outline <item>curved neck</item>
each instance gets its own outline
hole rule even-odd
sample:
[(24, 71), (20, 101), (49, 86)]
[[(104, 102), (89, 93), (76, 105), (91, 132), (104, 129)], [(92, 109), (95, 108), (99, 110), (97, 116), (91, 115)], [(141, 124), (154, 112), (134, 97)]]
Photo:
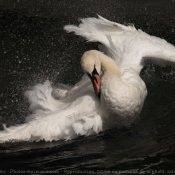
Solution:
[(121, 73), (119, 69), (114, 60), (109, 57), (101, 52), (97, 51), (96, 52), (97, 56), (96, 59), (97, 57), (100, 61), (101, 65), (101, 69), (104, 74), (116, 74), (120, 76), (121, 76)]

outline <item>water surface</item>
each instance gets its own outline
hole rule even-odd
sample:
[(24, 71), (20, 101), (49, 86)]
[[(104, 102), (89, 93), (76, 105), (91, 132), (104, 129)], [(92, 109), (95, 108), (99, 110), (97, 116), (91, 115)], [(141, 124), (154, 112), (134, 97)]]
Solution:
[[(102, 0), (74, 0), (76, 1), (64, 0), (59, 1), (53, 0), (44, 0), (40, 1), (30, 0), (0, 0), (0, 109), (0, 122), (5, 123), (9, 126), (17, 124), (23, 123), (25, 118), (29, 113), (27, 99), (24, 98), (23, 93), (28, 89), (38, 83), (43, 83), (47, 78), (55, 84), (59, 82), (69, 84), (73, 84), (77, 82), (83, 74), (79, 63), (81, 55), (86, 51), (92, 49), (97, 49), (97, 43), (88, 43), (83, 39), (72, 34), (68, 34), (63, 30), (63, 26), (67, 24), (76, 24), (79, 18), (90, 17), (96, 17), (98, 13), (105, 18), (125, 24), (132, 24), (148, 33), (165, 39), (169, 42), (175, 45), (175, 0), (165, 0), (152, 1), (138, 0), (131, 1), (127, 0), (112, 0), (108, 1)], [(28, 142), (10, 143), (0, 144), (0, 169), (6, 172), (21, 170), (51, 170), (66, 174), (76, 170), (86, 170), (88, 175), (91, 171), (97, 172), (103, 174), (111, 174), (113, 170), (135, 170), (135, 172), (144, 172), (149, 175), (156, 170), (163, 170), (172, 174), (169, 170), (175, 170), (175, 73), (175, 69), (169, 66), (160, 68), (154, 65), (148, 65), (141, 73), (142, 78), (146, 83), (148, 90), (148, 96), (142, 111), (137, 121), (129, 128), (120, 130), (114, 129), (107, 131), (91, 137), (83, 137), (70, 141), (60, 141), (48, 143), (44, 142), (32, 143)], [(39, 175), (43, 172), (37, 172)]]

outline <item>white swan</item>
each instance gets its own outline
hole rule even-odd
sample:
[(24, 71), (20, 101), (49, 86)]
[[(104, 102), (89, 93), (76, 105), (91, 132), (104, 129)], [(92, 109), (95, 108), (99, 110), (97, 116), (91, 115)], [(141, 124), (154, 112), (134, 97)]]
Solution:
[[(84, 70), (85, 74), (80, 82), (73, 87), (72, 88), (61, 84), (58, 89), (53, 89), (49, 81), (46, 81), (43, 85), (39, 84), (34, 87), (32, 91), (27, 91), (25, 95), (29, 98), (30, 106), (29, 108), (33, 114), (27, 118), (25, 123), (23, 125), (10, 127), (8, 129), (4, 124), (4, 130), (0, 132), (0, 142), (12, 140), (37, 141), (42, 140), (48, 141), (64, 139), (66, 140), (75, 138), (81, 135), (91, 135), (112, 127), (117, 126), (118, 128), (129, 125), (134, 121), (141, 111), (147, 92), (145, 84), (140, 77), (139, 74), (146, 60), (147, 61), (153, 61), (159, 64), (170, 63), (175, 62), (175, 48), (174, 46), (159, 38), (151, 36), (139, 30), (137, 30), (132, 26), (127, 27), (120, 24), (109, 21), (99, 16), (99, 18), (90, 18), (82, 19), (81, 23), (78, 27), (70, 25), (64, 27), (69, 32), (73, 31), (78, 35), (84, 36), (87, 40), (102, 43), (99, 48), (102, 52), (93, 50), (84, 53), (81, 60), (82, 69)], [(52, 95), (56, 96), (57, 101)]]

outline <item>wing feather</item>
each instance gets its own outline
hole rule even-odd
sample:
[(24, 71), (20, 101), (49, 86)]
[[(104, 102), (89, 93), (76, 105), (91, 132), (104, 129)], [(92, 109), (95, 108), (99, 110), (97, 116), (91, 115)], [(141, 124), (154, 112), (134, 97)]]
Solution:
[(163, 39), (153, 36), (151, 36), (140, 30), (136, 30), (134, 26), (125, 26), (108, 20), (100, 16), (97, 18), (89, 18), (81, 19), (81, 22), (79, 26), (69, 25), (64, 27), (65, 30), (69, 32), (75, 32), (76, 35), (80, 35), (84, 37), (89, 41), (95, 42), (99, 42), (103, 45), (99, 45), (99, 49), (109, 56), (113, 58), (118, 66), (123, 70), (130, 68), (134, 69), (139, 73), (145, 64), (149, 62), (154, 63), (160, 65), (167, 65), (165, 64), (175, 65), (175, 47)]

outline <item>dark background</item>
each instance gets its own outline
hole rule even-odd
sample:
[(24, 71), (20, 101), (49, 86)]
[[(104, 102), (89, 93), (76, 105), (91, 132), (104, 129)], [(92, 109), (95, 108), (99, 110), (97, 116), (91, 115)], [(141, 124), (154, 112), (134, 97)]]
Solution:
[[(0, 0), (0, 122), (4, 123), (8, 126), (25, 122), (24, 119), (29, 113), (27, 99), (24, 98), (23, 93), (32, 86), (38, 83), (42, 83), (47, 79), (52, 81), (54, 86), (59, 82), (69, 84), (73, 84), (77, 82), (83, 74), (79, 63), (81, 55), (86, 51), (92, 49), (97, 49), (97, 43), (88, 43), (83, 39), (72, 34), (68, 34), (63, 30), (63, 26), (69, 24), (78, 24), (78, 19), (88, 17), (97, 17), (98, 14), (110, 20), (125, 24), (134, 24), (136, 28), (141, 29), (147, 33), (163, 38), (175, 46), (175, 0), (169, 0), (96, 0), (10, 0)], [(153, 65), (149, 65), (141, 72), (141, 76), (147, 85), (148, 91), (148, 95), (142, 112), (137, 122), (127, 129), (118, 130), (114, 129), (100, 134), (96, 136), (85, 138), (84, 137), (68, 142), (63, 141), (48, 143), (43, 142), (35, 143), (21, 142), (23, 143), (8, 143), (0, 144), (0, 169), (4, 169), (8, 171), (10, 168), (17, 169), (33, 169), (58, 170), (62, 171), (66, 169), (73, 170), (87, 169), (88, 170), (114, 170), (136, 169), (139, 171), (158, 170), (170, 170), (175, 169), (175, 152), (174, 150), (175, 144), (175, 70), (171, 67), (160, 67)]]

